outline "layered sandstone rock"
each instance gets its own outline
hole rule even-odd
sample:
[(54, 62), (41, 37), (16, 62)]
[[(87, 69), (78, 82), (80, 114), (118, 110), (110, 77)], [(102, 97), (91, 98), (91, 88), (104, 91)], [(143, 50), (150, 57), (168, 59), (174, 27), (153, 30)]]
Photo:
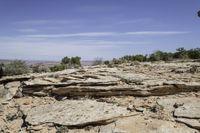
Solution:
[(111, 132), (136, 133), (140, 132), (143, 133), (165, 133), (169, 132), (176, 133), (198, 133), (200, 130), (200, 74), (199, 72), (200, 64), (197, 62), (175, 63), (149, 63), (126, 64), (121, 64), (112, 69), (105, 66), (86, 67), (79, 69), (68, 69), (63, 71), (52, 73), (33, 74), (0, 78), (0, 132), (48, 132), (91, 133), (113, 133)]

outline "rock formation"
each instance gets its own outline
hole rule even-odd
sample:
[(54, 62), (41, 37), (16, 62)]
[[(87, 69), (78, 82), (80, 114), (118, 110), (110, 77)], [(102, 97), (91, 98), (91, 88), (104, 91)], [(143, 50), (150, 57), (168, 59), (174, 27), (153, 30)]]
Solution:
[(159, 62), (153, 63), (122, 64), (112, 68), (105, 66), (86, 66), (80, 69), (68, 69), (63, 71), (51, 73), (33, 74), (22, 75), (18, 76), (4, 77), (0, 80), (0, 132), (8, 132), (12, 133), (25, 132), (67, 132), (74, 133), (80, 132), (91, 133), (95, 132), (104, 133), (111, 133), (115, 132), (132, 133), (168, 133), (196, 133), (200, 132), (200, 64), (197, 62), (176, 62), (168, 63)]

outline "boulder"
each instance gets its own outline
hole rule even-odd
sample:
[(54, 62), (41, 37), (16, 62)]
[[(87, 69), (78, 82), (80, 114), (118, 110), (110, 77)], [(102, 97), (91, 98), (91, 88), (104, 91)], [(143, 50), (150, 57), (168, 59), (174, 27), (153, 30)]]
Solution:
[[(6, 84), (5, 87), (9, 92), (11, 96), (12, 97), (16, 96), (16, 94), (19, 96), (21, 92), (21, 89), (20, 86), (21, 86), (21, 83), (19, 81), (10, 82)], [(17, 93), (18, 93), (18, 94)]]
[(19, 96), (20, 92), (21, 94), (20, 85), (21, 85), (20, 82), (16, 81), (12, 82), (7, 83), (4, 87), (4, 85), (0, 85), (0, 97), (1, 101), (6, 101), (11, 99), (16, 96)]

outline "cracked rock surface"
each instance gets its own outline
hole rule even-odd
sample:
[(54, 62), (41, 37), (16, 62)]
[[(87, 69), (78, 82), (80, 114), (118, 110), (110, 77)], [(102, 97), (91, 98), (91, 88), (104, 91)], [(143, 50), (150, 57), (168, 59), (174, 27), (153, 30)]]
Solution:
[(29, 124), (34, 125), (39, 125), (45, 123), (52, 123), (67, 126), (80, 126), (89, 125), (90, 123), (94, 124), (94, 125), (103, 123), (104, 124), (109, 123), (114, 120), (118, 118), (126, 116), (130, 112), (124, 107), (117, 106), (114, 104), (110, 104), (101, 102), (97, 102), (93, 100), (65, 100), (63, 101), (54, 103), (54, 104), (43, 105), (32, 108), (27, 114), (27, 116), (26, 120)]
[(32, 74), (6, 77), (0, 78), (0, 132), (5, 133), (36, 133), (44, 133), (42, 132), (54, 133), (132, 133), (200, 133), (200, 63), (196, 62), (173, 62), (171, 63), (157, 62), (153, 63), (122, 64), (112, 68), (105, 66), (86, 66), (80, 69), (68, 69), (63, 71), (51, 73)]

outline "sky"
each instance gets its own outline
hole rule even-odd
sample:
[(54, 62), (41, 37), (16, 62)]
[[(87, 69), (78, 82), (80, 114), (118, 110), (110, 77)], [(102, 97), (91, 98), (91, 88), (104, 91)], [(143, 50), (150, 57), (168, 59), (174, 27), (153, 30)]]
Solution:
[(200, 10), (200, 0), (0, 0), (0, 59), (12, 59), (35, 60), (60, 60), (65, 56), (80, 56), (84, 60), (92, 60), (96, 58), (110, 59), (132, 54), (148, 54), (157, 50), (170, 51), (175, 52), (176, 48), (183, 47), (187, 49), (200, 47), (200, 18), (197, 17), (197, 11)]

